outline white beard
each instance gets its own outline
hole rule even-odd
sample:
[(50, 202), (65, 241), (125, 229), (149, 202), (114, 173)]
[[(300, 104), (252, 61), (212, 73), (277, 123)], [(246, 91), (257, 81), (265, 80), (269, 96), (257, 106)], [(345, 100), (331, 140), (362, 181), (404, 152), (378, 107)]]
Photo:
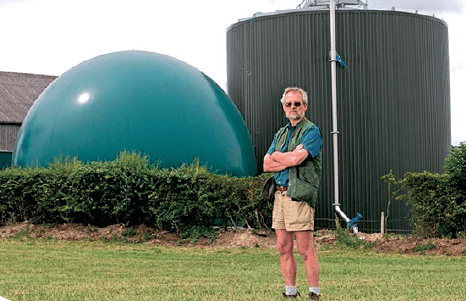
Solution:
[(286, 115), (286, 117), (290, 120), (295, 120), (302, 119), (304, 116), (304, 114), (302, 114), (298, 113), (297, 115), (293, 115), (293, 116)]

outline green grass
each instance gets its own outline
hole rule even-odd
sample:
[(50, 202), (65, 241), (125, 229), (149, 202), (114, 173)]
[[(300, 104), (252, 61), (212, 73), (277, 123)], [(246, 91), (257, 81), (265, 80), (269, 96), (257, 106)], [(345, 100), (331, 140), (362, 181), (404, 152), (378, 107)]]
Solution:
[[(279, 264), (279, 257), (275, 250), (248, 249), (244, 248), (213, 250), (190, 248), (173, 248), (134, 244), (91, 242), (65, 242), (52, 240), (23, 238), (0, 241), (0, 295), (11, 300), (210, 300), (283, 300), (281, 293), (284, 289)], [(389, 255), (339, 247), (320, 250), (322, 300), (466, 300), (466, 258)], [(302, 293), (308, 291), (301, 259), (298, 255), (298, 286)], [(303, 297), (296, 300), (307, 300)]]

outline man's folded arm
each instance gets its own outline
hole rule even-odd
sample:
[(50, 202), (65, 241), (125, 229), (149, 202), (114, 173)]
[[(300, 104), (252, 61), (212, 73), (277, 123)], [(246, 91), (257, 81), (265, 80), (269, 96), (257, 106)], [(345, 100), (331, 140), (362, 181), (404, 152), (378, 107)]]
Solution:
[(265, 172), (274, 172), (281, 171), (289, 167), (296, 166), (300, 165), (307, 157), (309, 154), (307, 150), (303, 149), (303, 145), (301, 144), (296, 147), (294, 151), (282, 153), (283, 152), (275, 152), (271, 154), (267, 154), (264, 158), (263, 168)]

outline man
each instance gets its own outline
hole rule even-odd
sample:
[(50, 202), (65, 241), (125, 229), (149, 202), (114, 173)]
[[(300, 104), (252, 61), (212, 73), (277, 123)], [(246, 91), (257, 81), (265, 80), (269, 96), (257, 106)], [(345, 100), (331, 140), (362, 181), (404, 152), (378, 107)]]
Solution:
[(319, 186), (322, 167), (321, 158), (322, 137), (319, 128), (305, 117), (308, 104), (307, 93), (300, 88), (286, 88), (281, 99), (283, 109), (290, 122), (276, 133), (267, 154), (264, 158), (263, 168), (265, 172), (276, 172), (274, 176), (276, 188), (273, 210), (273, 222), (272, 227), (276, 230), (277, 246), (281, 260), (281, 268), (285, 283), (285, 291), (282, 295), (287, 298), (296, 298), (299, 294), (295, 283), (297, 268), (293, 252), (294, 236), (296, 239), (298, 251), (303, 258), (309, 287), (309, 296), (311, 300), (320, 300), (320, 286), (319, 282), (320, 268), (315, 252), (313, 244), (314, 218), (317, 194)]

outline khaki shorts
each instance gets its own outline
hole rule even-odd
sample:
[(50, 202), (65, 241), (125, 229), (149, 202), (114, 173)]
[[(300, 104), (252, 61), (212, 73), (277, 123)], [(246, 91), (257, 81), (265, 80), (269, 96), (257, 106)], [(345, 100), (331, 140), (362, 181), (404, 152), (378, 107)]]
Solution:
[(273, 215), (272, 228), (277, 229), (283, 229), (287, 231), (314, 231), (314, 221), (315, 209), (309, 206), (308, 202), (303, 202), (293, 201), (285, 192), (276, 191), (273, 209)]

